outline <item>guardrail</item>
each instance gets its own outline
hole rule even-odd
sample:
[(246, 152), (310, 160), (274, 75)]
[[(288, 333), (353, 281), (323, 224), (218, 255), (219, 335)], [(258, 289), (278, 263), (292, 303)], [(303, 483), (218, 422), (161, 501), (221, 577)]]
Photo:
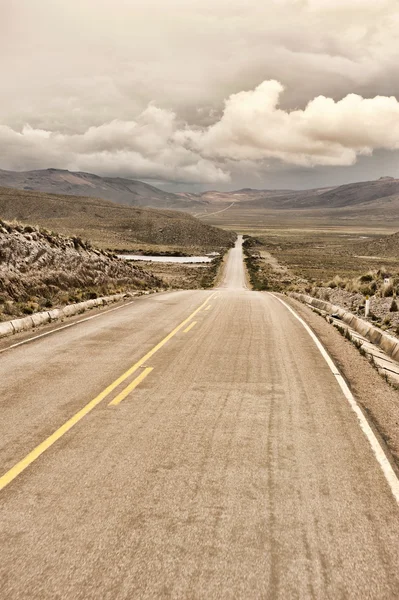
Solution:
[(394, 360), (399, 362), (399, 339), (390, 335), (366, 321), (339, 306), (330, 303), (307, 295), (292, 292), (288, 295), (309, 305), (329, 313), (338, 315), (340, 319), (361, 335), (367, 339), (372, 343), (378, 346), (388, 355)]
[(127, 296), (122, 293), (89, 300), (73, 304), (57, 309), (35, 313), (25, 317), (3, 322), (0, 323), (0, 338), (15, 334), (20, 332), (29, 330), (44, 324), (49, 323), (71, 316), (82, 313), (91, 308), (102, 306), (118, 301)]

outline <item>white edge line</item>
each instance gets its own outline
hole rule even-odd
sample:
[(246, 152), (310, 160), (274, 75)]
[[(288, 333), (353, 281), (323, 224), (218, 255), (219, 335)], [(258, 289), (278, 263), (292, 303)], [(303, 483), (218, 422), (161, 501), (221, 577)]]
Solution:
[(380, 466), (389, 485), (396, 502), (399, 504), (399, 480), (384, 451), (361, 409), (355, 399), (343, 377), (324, 347), (310, 327), (306, 323), (288, 304), (274, 294), (270, 294), (275, 298), (289, 310), (297, 320), (301, 323), (313, 340), (332, 372), (351, 407), (358, 419), (360, 426), (366, 437)]
[(19, 346), (23, 345), (36, 340), (50, 335), (58, 332), (64, 329), (72, 327), (79, 324), (99, 317), (114, 311), (121, 309), (134, 303), (135, 299), (131, 301), (127, 302), (120, 306), (115, 307), (104, 310), (99, 313), (59, 327), (50, 331), (43, 333), (21, 341), (0, 350), (0, 354), (8, 351)]
[[(124, 303), (123, 305), (107, 309), (106, 308), (100, 312), (94, 315), (89, 316), (74, 322), (64, 325), (43, 333), (18, 342), (0, 350), (0, 354), (20, 346), (36, 340), (50, 335), (62, 330), (102, 316), (109, 313), (126, 307), (136, 302), (139, 297), (138, 295), (135, 299)], [(150, 294), (147, 298), (152, 297)]]

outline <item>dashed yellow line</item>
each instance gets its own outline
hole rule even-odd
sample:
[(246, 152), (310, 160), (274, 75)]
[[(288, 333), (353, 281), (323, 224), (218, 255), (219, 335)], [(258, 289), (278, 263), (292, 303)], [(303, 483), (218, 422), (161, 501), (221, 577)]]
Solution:
[(211, 305), (208, 305), (205, 309), (205, 311), (209, 310), (211, 307)]
[(153, 369), (153, 367), (146, 367), (140, 375), (119, 394), (109, 403), (109, 406), (117, 406), (121, 402), (146, 378)]
[[(90, 412), (122, 383), (143, 365), (160, 349), (172, 338), (191, 321), (193, 317), (207, 305), (210, 300), (214, 297), (215, 292), (188, 317), (183, 321), (171, 332), (130, 368), (81, 409), (52, 434), (37, 446), (28, 454), (1, 477), (0, 478), (0, 491), (9, 484), (67, 432)], [(131, 385), (132, 385), (138, 380), (134, 380)], [(146, 372), (144, 371), (141, 376)]]
[(197, 321), (193, 321), (183, 332), (184, 333), (188, 333), (197, 323)]

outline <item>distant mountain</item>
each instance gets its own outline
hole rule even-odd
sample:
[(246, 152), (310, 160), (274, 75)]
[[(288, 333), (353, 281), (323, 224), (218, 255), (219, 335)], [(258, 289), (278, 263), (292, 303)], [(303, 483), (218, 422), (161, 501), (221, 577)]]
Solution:
[(93, 174), (81, 172), (71, 172), (67, 170), (55, 169), (50, 169), (19, 172), (0, 170), (0, 187), (4, 187), (66, 195), (84, 196), (95, 198), (101, 198), (130, 206), (148, 207), (181, 210), (192, 210), (201, 209), (205, 202), (193, 196), (181, 197), (172, 193), (168, 193), (140, 181), (122, 178), (102, 177)]
[(93, 174), (56, 169), (36, 170), (38, 171), (16, 172), (0, 170), (0, 186), (65, 195), (72, 195), (103, 199), (130, 206), (179, 210), (201, 216), (223, 210), (233, 204), (235, 210), (240, 207), (273, 210), (336, 210), (351, 210), (371, 207), (385, 199), (399, 197), (399, 180), (391, 177), (382, 177), (377, 180), (305, 190), (263, 190), (247, 188), (228, 192), (211, 191), (195, 194), (187, 192), (169, 193), (140, 181), (124, 178), (102, 177)]
[(235, 206), (245, 203), (246, 209), (251, 207), (273, 209), (321, 209), (348, 208), (393, 196), (399, 195), (399, 179), (388, 177), (383, 177), (378, 180), (348, 184), (335, 187), (318, 188), (306, 190), (260, 190), (248, 188), (231, 192), (222, 192), (212, 191), (203, 193), (198, 197), (208, 206), (206, 210), (214, 210), (214, 206), (221, 203), (228, 204), (234, 202)]

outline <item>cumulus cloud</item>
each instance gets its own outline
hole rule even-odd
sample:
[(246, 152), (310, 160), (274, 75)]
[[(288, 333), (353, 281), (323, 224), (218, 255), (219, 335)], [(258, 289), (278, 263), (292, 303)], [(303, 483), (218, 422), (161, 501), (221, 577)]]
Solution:
[(276, 159), (287, 164), (309, 167), (320, 166), (347, 166), (355, 163), (359, 155), (371, 155), (376, 149), (399, 150), (399, 103), (395, 97), (378, 96), (368, 99), (351, 93), (338, 101), (322, 96), (312, 99), (303, 110), (284, 110), (279, 106), (284, 87), (279, 81), (271, 80), (262, 83), (253, 90), (233, 94), (225, 102), (223, 112), (215, 122), (208, 126), (193, 126), (182, 122), (173, 111), (150, 105), (133, 120), (127, 121), (116, 120), (97, 126), (92, 126), (82, 133), (71, 134), (34, 128), (28, 125), (17, 131), (7, 126), (0, 126), (0, 144), (6, 151), (1, 161), (9, 168), (18, 168), (22, 162), (31, 168), (52, 165), (116, 175), (129, 175), (134, 177), (160, 179), (171, 181), (213, 183), (229, 181), (233, 163), (260, 164), (264, 167), (265, 159)]
[(3, 168), (17, 170), (43, 168), (50, 166), (117, 176), (128, 176), (145, 179), (158, 179), (169, 181), (213, 183), (218, 182), (228, 182), (230, 178), (229, 172), (217, 165), (217, 161), (209, 160), (178, 142), (174, 137), (178, 127), (175, 114), (167, 110), (149, 106), (136, 120), (126, 121), (115, 120), (99, 126), (92, 126), (83, 133), (73, 134), (36, 129), (29, 125), (24, 126), (20, 132), (6, 126), (0, 126), (0, 160)]
[(310, 101), (304, 110), (287, 111), (279, 109), (279, 100), (284, 88), (278, 81), (265, 81), (254, 90), (232, 95), (226, 102), (223, 114), (219, 121), (204, 131), (189, 131), (179, 132), (178, 136), (183, 142), (188, 140), (207, 157), (229, 158), (235, 160), (259, 160), (263, 158), (276, 158), (288, 163), (305, 166), (326, 165), (350, 165), (355, 163), (358, 155), (371, 154), (376, 149), (399, 149), (399, 103), (395, 97), (377, 97), (367, 100), (353, 93), (336, 102), (332, 99), (320, 96)]

